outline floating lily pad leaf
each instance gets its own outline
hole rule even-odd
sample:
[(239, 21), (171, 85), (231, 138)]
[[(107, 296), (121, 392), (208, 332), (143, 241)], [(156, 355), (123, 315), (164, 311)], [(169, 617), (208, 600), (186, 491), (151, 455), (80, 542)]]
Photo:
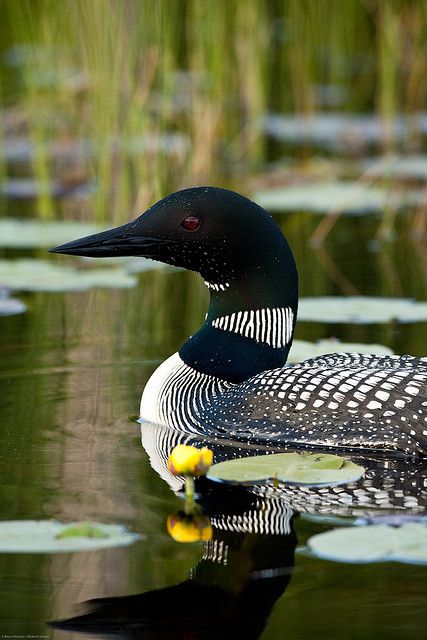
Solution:
[[(140, 257), (130, 259), (129, 262), (124, 264), (125, 269), (128, 273), (133, 274), (141, 273), (152, 270), (158, 270), (174, 272), (183, 270), (180, 268), (165, 264), (157, 261)], [(116, 260), (114, 257), (112, 260)]]
[(82, 551), (129, 545), (141, 538), (139, 535), (131, 532), (124, 526), (98, 523), (84, 523), (74, 522), (65, 524), (51, 520), (16, 520), (0, 522), (0, 553), (52, 553)]
[(7, 291), (0, 291), (0, 316), (4, 316), (15, 315), (20, 314), (26, 311), (27, 307), (23, 302), (17, 299), (9, 297)]
[(120, 266), (129, 274), (137, 274), (147, 272), (145, 271), (159, 270), (167, 272), (172, 272), (183, 271), (184, 269), (163, 263), (155, 260), (142, 257), (126, 257), (122, 256), (114, 257), (103, 257), (97, 258), (81, 256), (78, 256), (79, 260), (86, 265), (97, 266), (107, 265), (115, 267)]
[(64, 528), (56, 535), (56, 539), (61, 539), (77, 537), (92, 538), (109, 538), (108, 533), (97, 524), (89, 522), (83, 522), (75, 525), (71, 525)]
[(287, 360), (288, 364), (298, 363), (310, 358), (325, 354), (341, 352), (354, 353), (361, 353), (383, 355), (392, 355), (393, 351), (388, 347), (378, 344), (344, 343), (336, 339), (331, 338), (318, 341), (314, 343), (308, 341), (294, 340)]
[(96, 287), (107, 288), (130, 288), (136, 286), (138, 281), (136, 277), (129, 274), (122, 268), (83, 269), (79, 270), (68, 266), (60, 265), (54, 262), (32, 259), (23, 259), (21, 260), (0, 260), (0, 285), (14, 290), (29, 291), (48, 291), (52, 292), (67, 291), (85, 291)]
[(208, 476), (231, 482), (248, 483), (276, 478), (281, 481), (288, 483), (321, 486), (333, 486), (339, 484), (348, 483), (359, 479), (364, 473), (365, 469), (344, 458), (331, 454), (322, 454), (306, 453), (300, 454), (292, 452), (279, 454), (255, 456), (230, 460), (213, 465), (208, 472)]
[(380, 163), (375, 159), (367, 159), (362, 162), (362, 171), (369, 170), (371, 177), (395, 177), (405, 179), (424, 180), (427, 176), (427, 155), (415, 155), (413, 156), (391, 156), (388, 158), (382, 158)]
[(422, 522), (427, 524), (427, 515), (423, 515), (416, 513), (396, 513), (392, 514), (377, 514), (367, 515), (363, 517), (357, 518), (355, 524), (359, 525), (376, 524), (390, 525), (395, 527), (414, 522)]
[(19, 136), (8, 136), (3, 139), (2, 154), (3, 160), (12, 163), (28, 163), (35, 159), (36, 153), (42, 151), (44, 155), (55, 159), (68, 160), (74, 162), (79, 160), (83, 161), (90, 156), (90, 145), (88, 141), (76, 139), (64, 141), (60, 139), (37, 144), (32, 140), (27, 137)]
[(418, 302), (411, 299), (356, 296), (346, 297), (326, 296), (322, 297), (309, 297), (301, 299), (299, 305), (298, 320), (303, 321), (334, 323), (355, 323), (359, 324), (380, 323), (395, 321), (403, 323), (427, 321), (427, 302)]
[(289, 211), (306, 211), (316, 214), (325, 214), (332, 211), (338, 211), (346, 214), (382, 213), (386, 207), (400, 208), (421, 204), (421, 194), (415, 190), (398, 193), (379, 187), (374, 187), (353, 183), (337, 182), (304, 184), (277, 188), (256, 192), (253, 197), (258, 204), (270, 211), (284, 212)]
[[(358, 148), (363, 145), (379, 144), (384, 141), (384, 126), (381, 118), (375, 115), (363, 114), (316, 113), (309, 116), (285, 116), (281, 114), (268, 114), (261, 119), (261, 127), (266, 134), (281, 141), (300, 145), (305, 143), (316, 144), (322, 147), (330, 149), (348, 151), (349, 148)], [(396, 116), (390, 124), (392, 139), (402, 140), (410, 133), (425, 134), (427, 123), (426, 113), (420, 113), (416, 119), (409, 122), (406, 116)]]
[(119, 145), (122, 150), (132, 155), (141, 155), (145, 153), (162, 153), (179, 157), (184, 157), (188, 152), (190, 148), (190, 141), (188, 137), (181, 133), (166, 133), (162, 134), (148, 134), (119, 141)]
[[(7, 136), (3, 141), (2, 156), (5, 161), (13, 163), (29, 163), (35, 159), (37, 153), (41, 151), (48, 158), (65, 161), (83, 162), (97, 151), (97, 143), (86, 139), (76, 139), (64, 141), (60, 139), (36, 143), (28, 137), (20, 136)], [(190, 142), (188, 137), (181, 133), (157, 134), (152, 133), (137, 137), (127, 138), (118, 138), (112, 137), (102, 142), (104, 151), (108, 149), (112, 152), (120, 151), (132, 156), (141, 156), (148, 153), (160, 153), (178, 158), (184, 158), (190, 147)], [(4, 184), (4, 188), (10, 193), (34, 191), (37, 187), (37, 183), (33, 180), (23, 179), (18, 181), (9, 179)], [(68, 78), (68, 85), (86, 81), (84, 74), (76, 74)]]
[(87, 197), (93, 193), (95, 189), (95, 184), (87, 182), (81, 184), (70, 186), (58, 180), (52, 180), (46, 183), (35, 180), (31, 178), (14, 178), (5, 180), (0, 183), (0, 195), (12, 199), (33, 199), (42, 195), (46, 195), (52, 197), (62, 197), (69, 196), (74, 198)]
[(102, 231), (105, 228), (91, 223), (62, 221), (50, 222), (9, 218), (4, 218), (0, 220), (0, 246), (7, 248), (41, 248), (50, 247), (65, 243), (81, 237)]
[(427, 525), (422, 523), (410, 523), (397, 527), (382, 525), (373, 525), (335, 529), (311, 537), (308, 541), (309, 548), (318, 557), (341, 562), (358, 563), (385, 561), (395, 561), (422, 564), (427, 564)]

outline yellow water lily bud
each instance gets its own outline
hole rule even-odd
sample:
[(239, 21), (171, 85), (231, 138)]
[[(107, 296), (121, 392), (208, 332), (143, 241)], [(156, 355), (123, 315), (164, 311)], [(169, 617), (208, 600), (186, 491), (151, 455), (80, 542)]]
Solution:
[(212, 463), (213, 459), (213, 452), (209, 449), (205, 447), (199, 449), (193, 446), (179, 444), (174, 448), (169, 457), (167, 465), (170, 472), (175, 475), (181, 475), (200, 476), (205, 475)]
[(170, 514), (167, 519), (167, 529), (169, 534), (176, 542), (185, 543), (195, 542), (203, 540), (208, 540), (212, 538), (212, 527), (209, 518), (202, 514), (189, 515), (182, 511), (180, 511), (174, 514)]

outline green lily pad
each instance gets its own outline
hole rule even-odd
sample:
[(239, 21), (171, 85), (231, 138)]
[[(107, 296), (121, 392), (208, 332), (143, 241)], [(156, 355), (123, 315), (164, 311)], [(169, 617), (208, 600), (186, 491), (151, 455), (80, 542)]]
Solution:
[(332, 211), (338, 211), (343, 214), (382, 213), (387, 206), (399, 209), (411, 206), (417, 206), (421, 203), (422, 197), (419, 191), (412, 190), (396, 193), (385, 188), (369, 186), (355, 182), (348, 183), (337, 181), (337, 182), (304, 184), (270, 189), (256, 192), (252, 197), (258, 204), (270, 211), (280, 212), (293, 211), (307, 211), (314, 214), (326, 214)]
[(383, 525), (373, 525), (342, 528), (336, 529), (315, 535), (308, 540), (309, 549), (318, 557), (340, 562), (357, 563), (388, 561), (394, 561), (421, 564), (427, 564), (427, 523), (409, 523), (398, 527)]
[[(384, 140), (384, 124), (381, 117), (375, 114), (330, 112), (313, 113), (309, 115), (286, 115), (275, 113), (270, 113), (262, 117), (260, 124), (263, 131), (268, 135), (280, 141), (297, 145), (308, 144), (335, 151), (347, 151), (352, 148), (359, 150), (361, 146), (382, 144)], [(394, 140), (405, 140), (410, 133), (425, 134), (425, 117), (423, 113), (414, 120), (412, 118), (409, 125), (407, 116), (397, 115), (389, 122)]]
[(378, 323), (385, 323), (393, 321), (403, 323), (427, 321), (427, 302), (418, 302), (411, 299), (358, 296), (343, 297), (335, 296), (325, 296), (321, 297), (310, 297), (302, 298), (299, 303), (298, 320), (303, 321), (334, 323), (344, 322), (361, 324)]
[(13, 290), (28, 291), (47, 291), (51, 292), (72, 291), (85, 291), (96, 287), (105, 288), (130, 288), (137, 285), (138, 279), (122, 268), (112, 268), (78, 269), (51, 261), (32, 259), (21, 259), (17, 260), (0, 260), (0, 286), (6, 287)]
[(230, 482), (247, 483), (276, 479), (287, 483), (317, 486), (332, 486), (352, 482), (360, 478), (364, 473), (365, 469), (342, 457), (333, 454), (297, 453), (293, 452), (277, 454), (254, 456), (230, 460), (213, 465), (208, 472), (208, 477), (215, 478)]
[(287, 360), (288, 364), (292, 364), (301, 362), (307, 359), (326, 354), (342, 352), (351, 353), (361, 353), (383, 355), (393, 355), (393, 351), (389, 348), (383, 345), (377, 344), (349, 343), (345, 343), (333, 338), (318, 341), (314, 343), (308, 341), (294, 340)]
[(21, 301), (17, 299), (10, 297), (7, 291), (0, 291), (0, 316), (6, 316), (20, 314), (25, 312), (27, 308), (25, 304)]
[(111, 547), (124, 546), (131, 544), (140, 538), (139, 534), (132, 533), (124, 526), (99, 523), (80, 522), (62, 523), (52, 520), (12, 520), (0, 522), (0, 553), (50, 553), (84, 551)]
[(90, 223), (75, 221), (45, 221), (21, 219), (9, 218), (2, 218), (0, 221), (0, 246), (6, 248), (26, 249), (31, 248), (42, 248), (59, 245), (81, 237), (102, 231), (105, 227)]
[(387, 158), (382, 158), (380, 163), (376, 158), (368, 158), (361, 162), (362, 171), (369, 170), (370, 176), (377, 178), (395, 178), (419, 180), (424, 180), (427, 176), (427, 155), (392, 156), (392, 155)]
[(65, 528), (60, 532), (56, 535), (56, 539), (60, 539), (76, 537), (93, 538), (109, 538), (108, 534), (105, 530), (101, 529), (99, 525), (89, 522), (83, 522), (76, 525), (72, 525)]

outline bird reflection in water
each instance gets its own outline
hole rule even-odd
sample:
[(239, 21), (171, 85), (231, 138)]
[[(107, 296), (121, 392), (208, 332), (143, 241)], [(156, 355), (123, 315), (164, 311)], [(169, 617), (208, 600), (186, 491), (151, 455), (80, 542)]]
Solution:
[(246, 487), (225, 485), (203, 481), (201, 487), (203, 510), (212, 522), (212, 539), (203, 542), (201, 561), (191, 570), (191, 577), (180, 584), (131, 596), (98, 599), (87, 602), (88, 611), (80, 616), (53, 623), (54, 627), (74, 632), (113, 635), (124, 638), (197, 640), (239, 638), (256, 639), (262, 633), (275, 602), (285, 591), (291, 579), (296, 540), (292, 525), (293, 514), (283, 501), (255, 496)]
[[(409, 460), (389, 460), (385, 458), (359, 457), (352, 459), (366, 467), (365, 477), (344, 487), (311, 488), (285, 484), (253, 486), (231, 485), (200, 478), (196, 486), (205, 515), (209, 517), (212, 528), (212, 538), (203, 541), (201, 561), (192, 569), (190, 578), (180, 584), (131, 596), (98, 599), (87, 602), (87, 612), (76, 617), (53, 623), (54, 627), (70, 631), (110, 635), (137, 640), (176, 638), (180, 640), (255, 639), (260, 637), (276, 601), (286, 590), (290, 582), (294, 565), (296, 538), (293, 528), (296, 513), (306, 512), (320, 514), (373, 517), (377, 514), (424, 512), (427, 504), (426, 487), (426, 469)], [(167, 467), (168, 456), (177, 444), (206, 445), (214, 449), (215, 462), (264, 452), (218, 442), (202, 441), (200, 437), (145, 423), (142, 427), (142, 443), (149, 456), (152, 467), (176, 492), (182, 489), (183, 479), (172, 474)]]

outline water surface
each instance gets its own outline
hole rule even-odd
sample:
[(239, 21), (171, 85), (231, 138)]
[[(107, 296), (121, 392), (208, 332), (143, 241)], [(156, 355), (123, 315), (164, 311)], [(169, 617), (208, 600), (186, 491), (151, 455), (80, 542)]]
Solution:
[[(130, 547), (95, 552), (53, 555), (0, 555), (1, 576), (0, 627), (2, 634), (53, 634), (59, 638), (68, 637), (69, 631), (47, 629), (44, 622), (76, 615), (75, 604), (91, 598), (125, 596), (159, 590), (184, 583), (205, 552), (201, 543), (179, 545), (166, 534), (165, 518), (181, 504), (167, 484), (151, 467), (140, 439), (139, 427), (128, 418), (137, 412), (141, 390), (154, 368), (177, 348), (202, 323), (208, 296), (198, 276), (184, 272), (151, 271), (141, 275), (138, 288), (122, 291), (95, 290), (90, 292), (58, 294), (44, 293), (21, 295), (28, 306), (28, 313), (0, 319), (0, 418), (2, 430), (0, 519), (57, 518), (61, 520), (84, 519), (123, 523), (142, 534), (142, 540)], [(273, 589), (267, 579), (263, 592), (271, 594), (268, 603), (259, 600), (262, 638), (379, 638), (425, 638), (425, 567), (394, 563), (354, 565), (324, 561), (296, 552), (312, 534), (330, 528), (332, 524), (296, 516), (292, 520), (292, 535), (249, 535), (232, 539), (241, 560), (256, 565), (269, 556), (271, 566), (288, 567)], [(294, 214), (278, 217), (297, 257), (302, 295), (342, 294), (349, 282), (360, 294), (403, 295), (425, 300), (426, 292), (421, 248), (403, 228), (397, 241), (385, 246), (372, 244), (372, 223), (366, 218), (351, 218), (341, 222), (332, 246), (316, 254), (305, 240), (314, 223), (308, 216)], [(332, 335), (343, 340), (383, 343), (398, 353), (423, 354), (426, 324), (352, 325), (299, 324), (296, 337), (312, 340)], [(191, 586), (195, 610), (207, 601), (202, 588), (212, 588), (208, 578), (200, 580), (200, 566)], [(174, 612), (160, 594), (160, 605)], [(128, 604), (126, 600), (118, 605), (122, 615)]]

